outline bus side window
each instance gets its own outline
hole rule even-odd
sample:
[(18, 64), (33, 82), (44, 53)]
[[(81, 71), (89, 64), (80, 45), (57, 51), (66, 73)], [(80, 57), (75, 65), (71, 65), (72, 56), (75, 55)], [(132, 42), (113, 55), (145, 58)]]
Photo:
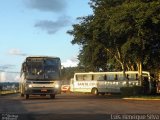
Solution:
[(105, 80), (104, 75), (99, 75), (98, 81), (99, 80)]
[(130, 80), (135, 80), (136, 78), (135, 79), (135, 74), (130, 74)]
[(107, 76), (107, 80), (114, 80), (114, 75), (111, 74)]
[(78, 81), (82, 81), (83, 79), (83, 75), (76, 75), (76, 80)]
[(88, 74), (89, 75), (83, 75), (83, 80), (86, 81), (91, 81), (92, 79), (92, 75)]
[(85, 75), (83, 75), (83, 79), (84, 81), (87, 80), (87, 76)]
[(118, 76), (118, 80), (124, 80), (123, 74), (119, 74)]
[(100, 74), (95, 74), (97, 75), (93, 75), (93, 79), (94, 78), (93, 80), (100, 80), (98, 81), (105, 80), (104, 76), (105, 77), (102, 73), (102, 75)]

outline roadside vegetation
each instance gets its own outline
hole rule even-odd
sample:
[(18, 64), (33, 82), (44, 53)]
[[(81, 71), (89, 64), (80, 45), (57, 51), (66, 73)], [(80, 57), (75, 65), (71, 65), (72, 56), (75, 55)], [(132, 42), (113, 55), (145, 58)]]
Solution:
[(3, 95), (15, 93), (20, 92), (18, 91), (19, 89), (19, 83), (15, 82), (1, 82), (0, 85), (0, 95)]
[(80, 50), (78, 56), (79, 64), (76, 70), (82, 70), (82, 67), (84, 72), (92, 71), (94, 72), (99, 71), (123, 71), (125, 77), (125, 71), (139, 71), (139, 79), (141, 83), (143, 88), (148, 86), (143, 80), (142, 75), (142, 71), (149, 71), (153, 75), (155, 83), (153, 81), (155, 87), (158, 79), (158, 75), (160, 72), (160, 61), (159, 63), (160, 57), (160, 0), (90, 0), (89, 4), (93, 11), (93, 14), (86, 16), (81, 16), (76, 19), (80, 22), (74, 24), (72, 29), (67, 31), (67, 33), (74, 37), (71, 42), (73, 45), (76, 44), (80, 46)]
[(90, 0), (90, 6), (93, 10), (93, 14), (86, 16), (80, 16), (78, 19), (79, 23), (73, 25), (73, 29), (68, 31), (67, 33), (73, 36), (72, 44), (78, 44), (80, 47), (80, 51), (78, 56), (79, 62), (80, 60), (79, 66), (84, 68), (84, 71), (116, 71), (120, 70), (124, 71), (131, 70), (136, 70), (140, 71), (145, 70), (155, 73), (155, 71), (159, 70), (160, 62), (159, 63), (160, 55), (160, 34), (159, 36), (160, 30), (160, 1), (156, 0)]

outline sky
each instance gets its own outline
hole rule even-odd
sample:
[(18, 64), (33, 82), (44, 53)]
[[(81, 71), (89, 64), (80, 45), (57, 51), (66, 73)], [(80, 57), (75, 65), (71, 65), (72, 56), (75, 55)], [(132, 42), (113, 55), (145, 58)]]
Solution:
[(86, 16), (92, 14), (92, 10), (88, 4), (89, 0), (1, 0), (0, 3), (0, 70), (11, 71), (19, 72), (22, 63), (27, 56), (39, 55), (52, 56), (57, 56), (61, 58), (62, 65), (66, 67), (72, 66), (76, 66), (78, 62), (77, 57), (80, 49), (78, 45), (72, 45), (70, 41), (74, 38), (65, 32), (69, 31), (67, 30), (72, 30), (72, 25), (78, 22), (77, 17)]

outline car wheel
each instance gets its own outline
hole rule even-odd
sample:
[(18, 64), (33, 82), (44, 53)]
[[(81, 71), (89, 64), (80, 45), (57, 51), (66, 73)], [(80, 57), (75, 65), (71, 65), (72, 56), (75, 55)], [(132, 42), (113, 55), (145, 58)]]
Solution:
[(50, 94), (50, 98), (53, 99), (55, 99), (55, 94)]
[(26, 99), (29, 99), (29, 94), (26, 94)]

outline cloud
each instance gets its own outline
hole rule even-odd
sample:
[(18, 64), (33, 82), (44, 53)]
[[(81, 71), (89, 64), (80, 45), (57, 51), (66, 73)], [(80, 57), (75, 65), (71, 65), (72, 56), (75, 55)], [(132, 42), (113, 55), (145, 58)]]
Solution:
[(67, 26), (71, 24), (71, 20), (70, 17), (64, 16), (59, 17), (56, 21), (44, 20), (40, 21), (35, 24), (35, 27), (41, 28), (43, 30), (47, 31), (48, 34), (53, 34), (60, 30), (62, 28)]
[(0, 71), (3, 71), (7, 69), (11, 69), (15, 67), (15, 65), (10, 64), (6, 64), (4, 65), (0, 65)]
[(25, 0), (26, 5), (27, 7), (32, 9), (36, 9), (40, 11), (49, 12), (61, 12), (65, 10), (67, 3), (66, 5), (66, 0)]
[(78, 65), (79, 61), (76, 57), (72, 57), (74, 58), (68, 59), (64, 62), (62, 62), (62, 66), (65, 67), (76, 67)]
[(20, 77), (19, 73), (7, 72), (0, 72), (0, 82), (19, 82), (20, 78)]
[(19, 49), (15, 48), (11, 49), (10, 49), (8, 53), (11, 55), (26, 56), (28, 55), (26, 53), (22, 53)]
[[(43, 12), (55, 12), (53, 13), (65, 12), (66, 6), (67, 8), (67, 4), (66, 0), (24, 0), (26, 6), (31, 9), (35, 9)], [(34, 26), (41, 29), (45, 31), (49, 34), (53, 34), (60, 30), (60, 29), (69, 25), (71, 25), (71, 21), (70, 17), (66, 16), (62, 16), (60, 17), (56, 20), (55, 21), (51, 20), (42, 20), (37, 22)]]
[(0, 82), (5, 82), (6, 80), (6, 74), (4, 72), (0, 72)]

